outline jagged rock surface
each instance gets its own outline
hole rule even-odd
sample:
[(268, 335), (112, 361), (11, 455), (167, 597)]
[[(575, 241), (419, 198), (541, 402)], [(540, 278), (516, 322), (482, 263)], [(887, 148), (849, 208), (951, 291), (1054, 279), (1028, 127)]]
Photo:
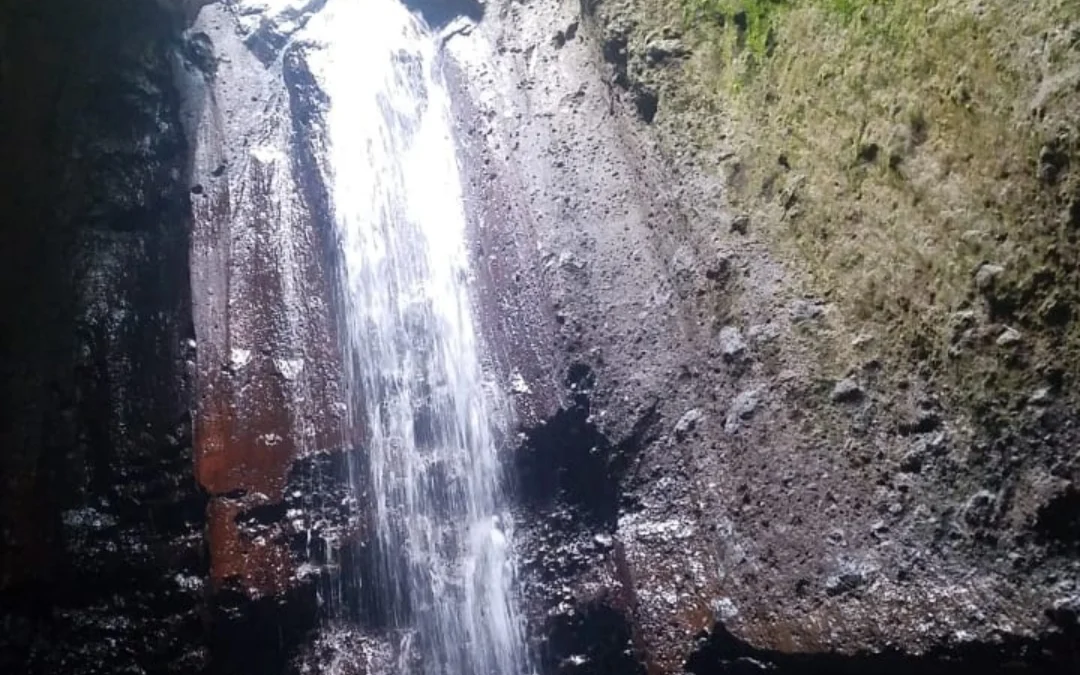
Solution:
[(199, 609), (206, 569), (201, 553), (204, 500), (193, 479), (190, 414), (191, 308), (187, 279), (187, 187), (183, 181), (185, 143), (167, 55), (173, 26), (168, 15), (142, 0), (92, 3), (48, 0), (4, 3), (0, 10), (0, 201), (0, 292), (6, 312), (0, 333), (3, 397), (0, 505), (0, 670), (11, 673), (196, 672), (207, 663)]
[[(652, 672), (860, 672), (867, 667), (895, 672), (961, 672), (995, 663), (1039, 672), (1076, 667), (1076, 618), (1068, 609), (1076, 596), (1075, 483), (1074, 433), (1064, 408), (1028, 408), (1027, 422), (998, 429), (997, 438), (973, 438), (928, 390), (884, 391), (879, 361), (828, 382), (817, 379), (813, 365), (836, 320), (828, 302), (792, 296), (793, 274), (775, 261), (747, 218), (726, 207), (723, 180), (690, 153), (674, 154), (650, 126), (666, 114), (660, 92), (637, 74), (644, 67), (676, 67), (683, 48), (673, 37), (640, 38), (618, 3), (492, 2), (478, 28), (459, 30), (446, 42), (458, 74), (463, 142), (478, 230), (477, 253), (493, 319), (488, 330), (501, 336), (524, 423), (517, 463), (524, 489), (520, 515), (527, 585), (548, 668), (562, 672), (609, 673), (613, 653), (630, 654)], [(565, 631), (591, 632), (599, 644), (613, 639), (620, 647), (603, 655), (564, 640)], [(570, 372), (590, 372), (587, 394)], [(643, 53), (633, 51), (632, 39), (653, 45)]]
[[(1059, 383), (1032, 392), (1020, 405), (1023, 421), (974, 440), (928, 390), (884, 393), (877, 361), (829, 381), (814, 380), (807, 364), (836, 314), (829, 302), (791, 296), (791, 279), (757, 236), (758, 222), (726, 208), (723, 186), (690, 158), (660, 148), (653, 134), (668, 101), (640, 69), (676, 67), (687, 47), (670, 34), (640, 39), (606, 3), (415, 1), (443, 33), (457, 109), (484, 324), (518, 411), (521, 437), (507, 450), (517, 478), (517, 538), (535, 650), (546, 673), (857, 673), (1070, 672), (1078, 665), (1078, 497), (1073, 413)], [(8, 156), (0, 167), (0, 292), (10, 307), (0, 333), (4, 369), (0, 668), (7, 672), (392, 672), (402, 660), (390, 636), (365, 613), (363, 506), (345, 483), (360, 459), (342, 438), (331, 254), (322, 152), (320, 86), (306, 64), (305, 22), (321, 0), (264, 2), (9, 0), (0, 9), (0, 132)], [(973, 335), (970, 317), (957, 315), (957, 334), (1008, 348), (1023, 347), (1020, 331)], [(988, 265), (975, 276), (989, 289), (1001, 272)], [(459, 13), (483, 20), (477, 25), (449, 21)], [(319, 625), (330, 607), (341, 621)]]

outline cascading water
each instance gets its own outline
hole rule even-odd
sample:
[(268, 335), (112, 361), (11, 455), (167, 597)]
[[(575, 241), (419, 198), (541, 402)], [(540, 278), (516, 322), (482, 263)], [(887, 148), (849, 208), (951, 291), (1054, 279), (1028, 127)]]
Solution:
[(433, 675), (515, 675), (528, 671), (522, 627), (512, 594), (513, 568), (509, 545), (509, 521), (503, 513), (497, 439), (507, 417), (505, 401), (485, 378), (470, 299), (466, 223), (447, 89), (441, 77), (435, 40), (425, 26), (396, 0), (329, 0), (310, 28), (322, 44), (311, 58), (329, 101), (324, 133), (328, 148), (329, 193), (340, 242), (347, 335), (347, 384), (369, 460), (369, 495), (374, 513), (377, 578), (373, 579), (380, 614), (392, 627), (406, 629), (424, 672)]

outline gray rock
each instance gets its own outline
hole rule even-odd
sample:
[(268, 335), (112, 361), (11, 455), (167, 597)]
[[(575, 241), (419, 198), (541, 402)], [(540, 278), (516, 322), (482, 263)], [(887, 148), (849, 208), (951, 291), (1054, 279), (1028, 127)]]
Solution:
[(980, 490), (971, 496), (966, 502), (963, 509), (963, 518), (966, 523), (974, 527), (979, 527), (987, 525), (991, 522), (995, 508), (996, 497), (994, 493), (988, 490)]
[(980, 266), (976, 272), (975, 277), (975, 284), (978, 290), (984, 293), (992, 290), (997, 280), (1005, 272), (1004, 267), (994, 264), (987, 263)]
[(674, 433), (677, 439), (681, 441), (691, 432), (696, 428), (698, 424), (703, 418), (703, 414), (700, 409), (695, 408), (688, 411), (679, 419), (674, 428)]
[(756, 388), (739, 393), (733, 400), (725, 419), (724, 430), (730, 434), (737, 432), (741, 426), (742, 422), (750, 419), (760, 405), (761, 397), (761, 388)]
[(780, 337), (782, 332), (780, 327), (772, 323), (767, 323), (750, 327), (747, 332), (747, 336), (751, 344), (758, 347), (771, 343)]
[(868, 563), (847, 560), (841, 563), (839, 570), (826, 578), (824, 586), (827, 595), (835, 596), (852, 592), (868, 584), (877, 572), (877, 567)]
[(793, 302), (789, 309), (789, 316), (794, 323), (801, 323), (816, 320), (822, 317), (824, 313), (824, 306), (820, 303), (800, 299)]
[(661, 38), (649, 42), (646, 47), (646, 59), (649, 64), (658, 64), (673, 58), (681, 58), (689, 52), (680, 40), (675, 38)]
[(1022, 335), (1019, 331), (1007, 326), (995, 341), (998, 346), (1005, 347), (1015, 346), (1022, 341)]
[(739, 616), (739, 610), (730, 597), (721, 597), (714, 603), (714, 615), (719, 622), (727, 622)]
[(1041, 387), (1031, 394), (1028, 400), (1029, 404), (1037, 406), (1045, 406), (1052, 402), (1053, 398), (1053, 393), (1049, 387)]
[(740, 330), (733, 326), (726, 326), (720, 330), (718, 338), (720, 352), (725, 362), (733, 363), (744, 359), (746, 355), (747, 345)]
[(861, 385), (852, 378), (845, 378), (836, 383), (831, 394), (831, 401), (838, 403), (846, 403), (857, 402), (863, 397), (864, 393)]

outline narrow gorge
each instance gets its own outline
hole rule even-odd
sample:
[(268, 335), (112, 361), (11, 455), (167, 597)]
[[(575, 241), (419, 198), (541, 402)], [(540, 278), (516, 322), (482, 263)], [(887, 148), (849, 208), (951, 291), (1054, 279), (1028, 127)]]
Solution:
[(0, 470), (0, 672), (13, 674), (402, 675), (1052, 674), (1080, 672), (1080, 453), (1076, 304), (1080, 190), (1080, 6), (1074, 1), (918, 0), (909, 4), (863, 0), (0, 0), (0, 293), (7, 303), (0, 339), (4, 370)]

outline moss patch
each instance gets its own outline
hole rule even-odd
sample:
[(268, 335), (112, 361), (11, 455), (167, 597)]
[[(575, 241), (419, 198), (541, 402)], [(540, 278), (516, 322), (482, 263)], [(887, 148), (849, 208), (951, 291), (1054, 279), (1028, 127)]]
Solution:
[(876, 335), (877, 355), (906, 368), (913, 363), (954, 389), (969, 403), (1008, 396), (1061, 374), (1080, 375), (1080, 274), (1080, 0), (662, 0), (632, 0), (628, 5), (644, 35), (677, 25), (695, 54), (677, 71), (640, 72), (641, 77), (658, 79), (668, 113), (703, 152), (710, 152), (721, 117), (734, 131), (745, 168), (732, 196), (767, 228), (765, 235), (781, 258), (808, 273), (815, 291), (837, 302), (851, 331)]

